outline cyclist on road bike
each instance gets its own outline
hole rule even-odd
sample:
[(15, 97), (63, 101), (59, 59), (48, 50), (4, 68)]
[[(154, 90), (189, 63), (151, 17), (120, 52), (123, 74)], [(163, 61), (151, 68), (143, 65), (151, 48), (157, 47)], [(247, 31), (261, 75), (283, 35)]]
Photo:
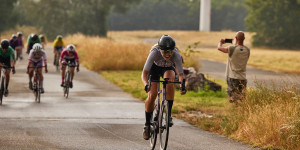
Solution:
[[(11, 46), (14, 50), (14, 54), (15, 52), (15, 50), (17, 42), (17, 37), (14, 33), (12, 36), (12, 38), (9, 42), (10, 48)], [(14, 61), (15, 59), (15, 54), (14, 56)]]
[[(151, 74), (151, 79), (159, 81), (160, 77), (167, 78), (171, 81), (175, 81), (175, 73), (177, 72), (179, 76), (179, 81), (182, 82), (185, 77), (184, 76), (182, 62), (182, 58), (178, 50), (175, 46), (175, 41), (171, 36), (167, 35), (163, 35), (159, 40), (157, 44), (153, 46), (148, 57), (143, 69), (142, 76), (142, 80), (145, 86), (145, 90), (148, 94), (145, 104), (145, 114), (146, 122), (144, 127), (143, 136), (146, 141), (150, 138), (150, 122), (153, 113), (155, 100), (157, 96), (158, 92), (158, 82), (152, 82), (150, 88), (148, 84), (148, 79)], [(169, 114), (171, 114), (171, 110), (173, 105), (174, 95), (174, 84), (168, 83), (166, 89), (166, 99), (168, 102), (170, 110)], [(181, 94), (185, 94), (187, 90), (180, 88)], [(171, 117), (169, 123), (171, 127), (173, 124), (172, 117)]]
[(65, 48), (65, 44), (63, 40), (63, 37), (60, 35), (59, 34), (56, 38), (56, 39), (53, 44), (54, 59), (53, 65), (54, 63), (54, 66), (56, 61), (57, 61), (56, 59), (59, 52), (61, 53), (61, 51)]
[(17, 36), (14, 34), (13, 33), (11, 40), (9, 42), (10, 46), (15, 50), (15, 49), (17, 42)]
[(71, 73), (70, 88), (74, 87), (72, 82), (74, 77), (74, 74), (75, 66), (77, 66), (77, 72), (79, 72), (79, 58), (77, 52), (75, 50), (75, 46), (71, 44), (67, 46), (67, 48), (62, 51), (60, 59), (61, 71), (62, 81), (61, 85), (63, 88), (64, 82), (65, 72), (67, 63), (70, 62), (71, 64), (71, 69), (70, 67)]
[(41, 44), (37, 43), (33, 45), (33, 49), (31, 50), (30, 51), (28, 61), (27, 73), (29, 76), (29, 87), (32, 91), (33, 87), (32, 80), (34, 68), (36, 67), (40, 67), (38, 68), (38, 72), (40, 79), (40, 83), (41, 93), (44, 93), (43, 82), (43, 75), (42, 70), (43, 64), (44, 62), (45, 70), (46, 74), (48, 72), (47, 67), (47, 60), (46, 53), (43, 49)]
[(28, 36), (27, 43), (27, 49), (26, 53), (29, 54), (30, 52), (30, 50), (32, 50), (34, 44), (39, 43), (41, 43), (41, 41), (38, 35), (36, 34), (32, 34)]
[(47, 45), (47, 41), (46, 37), (42, 34), (40, 34), (39, 37), (41, 39), (41, 43), (44, 50), (46, 43)]
[[(2, 68), (2, 64), (3, 64), (7, 67), (5, 72), (6, 78), (6, 88), (4, 92), (4, 95), (7, 96), (9, 92), (8, 91), (8, 87), (10, 79), (10, 71), (11, 67), (12, 69), (13, 74), (15, 74), (14, 61), (14, 50), (9, 45), (9, 41), (5, 39), (1, 41), (0, 54), (0, 71)], [(1, 71), (0, 74), (1, 76)]]
[(17, 35), (17, 40), (15, 49), (17, 52), (16, 60), (18, 60), (19, 56), (21, 60), (23, 59), (22, 54), (22, 50), (24, 47), (23, 40), (23, 36), (22, 32), (18, 32)]

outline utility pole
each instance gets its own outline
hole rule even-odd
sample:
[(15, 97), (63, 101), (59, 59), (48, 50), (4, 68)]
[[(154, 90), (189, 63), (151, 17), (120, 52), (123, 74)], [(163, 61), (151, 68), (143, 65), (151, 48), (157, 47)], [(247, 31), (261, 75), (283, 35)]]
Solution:
[(210, 31), (211, 9), (211, 0), (201, 0), (200, 7), (200, 18), (199, 27), (199, 31), (203, 31), (208, 32)]

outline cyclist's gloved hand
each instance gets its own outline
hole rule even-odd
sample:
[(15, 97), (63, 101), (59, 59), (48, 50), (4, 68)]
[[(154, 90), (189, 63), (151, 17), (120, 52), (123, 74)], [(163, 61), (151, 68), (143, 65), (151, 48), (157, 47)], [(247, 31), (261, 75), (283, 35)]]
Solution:
[(181, 87), (180, 90), (181, 95), (187, 94), (186, 93), (186, 89)]
[(144, 89), (147, 94), (150, 90), (150, 88), (148, 84), (144, 86), (146, 87)]
[(180, 91), (180, 92), (182, 95), (186, 94), (185, 80), (184, 78), (181, 84)]
[(79, 66), (79, 64), (76, 69), (77, 73), (78, 72), (80, 71)]
[(45, 72), (48, 73), (47, 65), (45, 65)]
[(15, 68), (16, 67), (12, 67), (12, 73), (15, 74), (16, 73)]

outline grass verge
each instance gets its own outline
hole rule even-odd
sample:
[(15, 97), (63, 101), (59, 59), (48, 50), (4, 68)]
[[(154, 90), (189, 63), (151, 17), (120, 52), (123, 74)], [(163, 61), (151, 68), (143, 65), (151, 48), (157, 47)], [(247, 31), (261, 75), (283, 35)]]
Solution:
[[(252, 144), (254, 146), (267, 149), (300, 149), (300, 97), (299, 88), (291, 86), (287, 86), (277, 89), (269, 89), (258, 83), (255, 89), (248, 89), (246, 100), (238, 105), (235, 106), (227, 102), (227, 96), (225, 91), (226, 85), (224, 81), (220, 80), (214, 80), (218, 83), (221, 84), (223, 88), (221, 92), (203, 92), (189, 92), (185, 95), (180, 95), (179, 91), (175, 90), (175, 99), (173, 109), (172, 111), (173, 115), (205, 130), (224, 135), (228, 137)], [(135, 97), (144, 101), (148, 95), (143, 90), (144, 87), (141, 81), (141, 71), (137, 71), (102, 71), (101, 73), (105, 78), (123, 88), (125, 92), (131, 93)]]

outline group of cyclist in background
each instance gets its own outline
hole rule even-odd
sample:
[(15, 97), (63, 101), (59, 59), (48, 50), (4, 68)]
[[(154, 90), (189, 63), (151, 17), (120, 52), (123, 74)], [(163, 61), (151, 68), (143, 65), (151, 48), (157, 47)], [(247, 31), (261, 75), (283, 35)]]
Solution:
[[(38, 67), (37, 68), (40, 79), (40, 85), (41, 93), (44, 93), (43, 82), (44, 79), (42, 69), (44, 66), (46, 74), (48, 72), (47, 63), (47, 55), (45, 49), (46, 43), (47, 45), (47, 40), (45, 36), (41, 34), (42, 35), (33, 34), (33, 33), (28, 36), (27, 41), (27, 47), (26, 52), (28, 55), (27, 72), (29, 79), (29, 89), (33, 89), (32, 79), (34, 72), (34, 68)], [(17, 61), (23, 59), (22, 52), (24, 46), (23, 33), (19, 31), (17, 34), (13, 34), (10, 40), (5, 39), (1, 40), (0, 53), (0, 71), (2, 67), (6, 69), (5, 73), (6, 77), (6, 88), (4, 91), (4, 95), (7, 96), (9, 92), (8, 93), (8, 88), (10, 77), (10, 72), (15, 73), (15, 65)], [(54, 65), (57, 61), (60, 66), (62, 82), (60, 86), (64, 86), (64, 79), (66, 67), (67, 64), (70, 63), (71, 71), (71, 79), (69, 84), (71, 89), (73, 87), (73, 83), (74, 73), (75, 68), (77, 65), (77, 72), (79, 72), (79, 58), (74, 45), (70, 44), (65, 47), (65, 44), (61, 35), (58, 35), (53, 43), (54, 61)], [(61, 57), (57, 58), (58, 54)], [(0, 74), (1, 77), (1, 71)]]

